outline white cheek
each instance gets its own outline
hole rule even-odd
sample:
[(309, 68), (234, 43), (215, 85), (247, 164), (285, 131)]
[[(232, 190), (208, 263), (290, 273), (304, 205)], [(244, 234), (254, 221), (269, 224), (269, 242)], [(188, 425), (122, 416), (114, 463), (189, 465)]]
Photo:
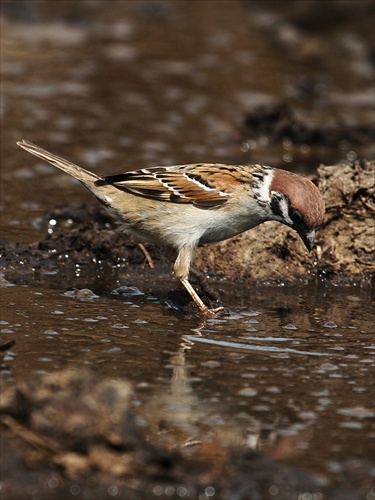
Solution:
[(288, 208), (283, 199), (280, 204), (280, 206), (284, 220), (289, 222), (290, 218), (289, 220)]
[[(272, 217), (281, 222), (290, 226), (294, 225), (289, 215), (289, 208), (288, 204), (284, 198), (281, 198), (279, 204), (279, 208), (281, 212), (281, 215), (274, 215), (276, 216)], [(278, 194), (277, 192), (273, 191), (271, 191), (271, 197), (276, 194)]]
[(280, 206), (284, 220), (288, 225), (293, 225), (293, 223), (291, 219), (290, 218), (289, 213), (288, 206), (284, 200), (283, 199), (280, 205)]
[(273, 175), (273, 171), (269, 172), (271, 173), (265, 173), (263, 178), (263, 182), (259, 183), (258, 192), (260, 201), (264, 202), (268, 202), (270, 198), (270, 186), (272, 179)]
[(106, 195), (103, 196), (105, 202), (109, 204), (111, 204), (113, 200), (112, 198)]

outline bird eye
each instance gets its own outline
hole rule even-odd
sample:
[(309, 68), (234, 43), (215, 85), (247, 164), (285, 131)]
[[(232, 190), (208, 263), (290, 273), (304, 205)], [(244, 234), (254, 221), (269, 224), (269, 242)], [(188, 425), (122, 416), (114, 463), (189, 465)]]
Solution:
[(291, 218), (295, 223), (299, 223), (303, 222), (303, 219), (301, 214), (298, 210), (294, 209), (292, 209), (290, 214)]

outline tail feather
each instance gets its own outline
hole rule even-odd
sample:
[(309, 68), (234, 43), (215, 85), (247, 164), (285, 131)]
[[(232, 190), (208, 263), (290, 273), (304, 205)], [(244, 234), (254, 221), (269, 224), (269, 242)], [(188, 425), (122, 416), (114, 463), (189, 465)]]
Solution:
[(17, 142), (17, 145), (32, 154), (46, 161), (74, 177), (84, 184), (85, 186), (90, 187), (94, 184), (94, 182), (101, 178), (97, 175), (81, 167), (80, 167), (69, 161), (51, 153), (43, 149), (36, 145), (24, 140)]

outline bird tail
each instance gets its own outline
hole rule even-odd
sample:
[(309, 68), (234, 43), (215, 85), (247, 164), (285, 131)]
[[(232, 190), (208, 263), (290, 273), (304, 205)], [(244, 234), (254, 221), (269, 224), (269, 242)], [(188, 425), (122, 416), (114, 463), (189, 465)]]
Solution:
[(43, 149), (36, 145), (24, 140), (20, 141), (16, 144), (30, 153), (46, 161), (74, 177), (84, 184), (85, 186), (90, 187), (97, 181), (100, 177), (93, 173), (85, 169), (74, 164), (69, 161), (51, 153)]

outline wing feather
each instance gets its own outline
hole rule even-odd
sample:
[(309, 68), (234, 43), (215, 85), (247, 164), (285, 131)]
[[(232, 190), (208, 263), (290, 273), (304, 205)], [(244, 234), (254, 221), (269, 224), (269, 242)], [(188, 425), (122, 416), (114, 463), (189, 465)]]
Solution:
[(103, 181), (123, 190), (149, 198), (177, 203), (192, 203), (204, 207), (214, 207), (226, 203), (233, 191), (242, 183), (249, 180), (249, 175), (240, 174), (240, 169), (245, 167), (232, 166), (217, 164), (192, 164), (188, 165), (165, 167), (156, 167), (133, 171), (123, 174), (104, 177)]

